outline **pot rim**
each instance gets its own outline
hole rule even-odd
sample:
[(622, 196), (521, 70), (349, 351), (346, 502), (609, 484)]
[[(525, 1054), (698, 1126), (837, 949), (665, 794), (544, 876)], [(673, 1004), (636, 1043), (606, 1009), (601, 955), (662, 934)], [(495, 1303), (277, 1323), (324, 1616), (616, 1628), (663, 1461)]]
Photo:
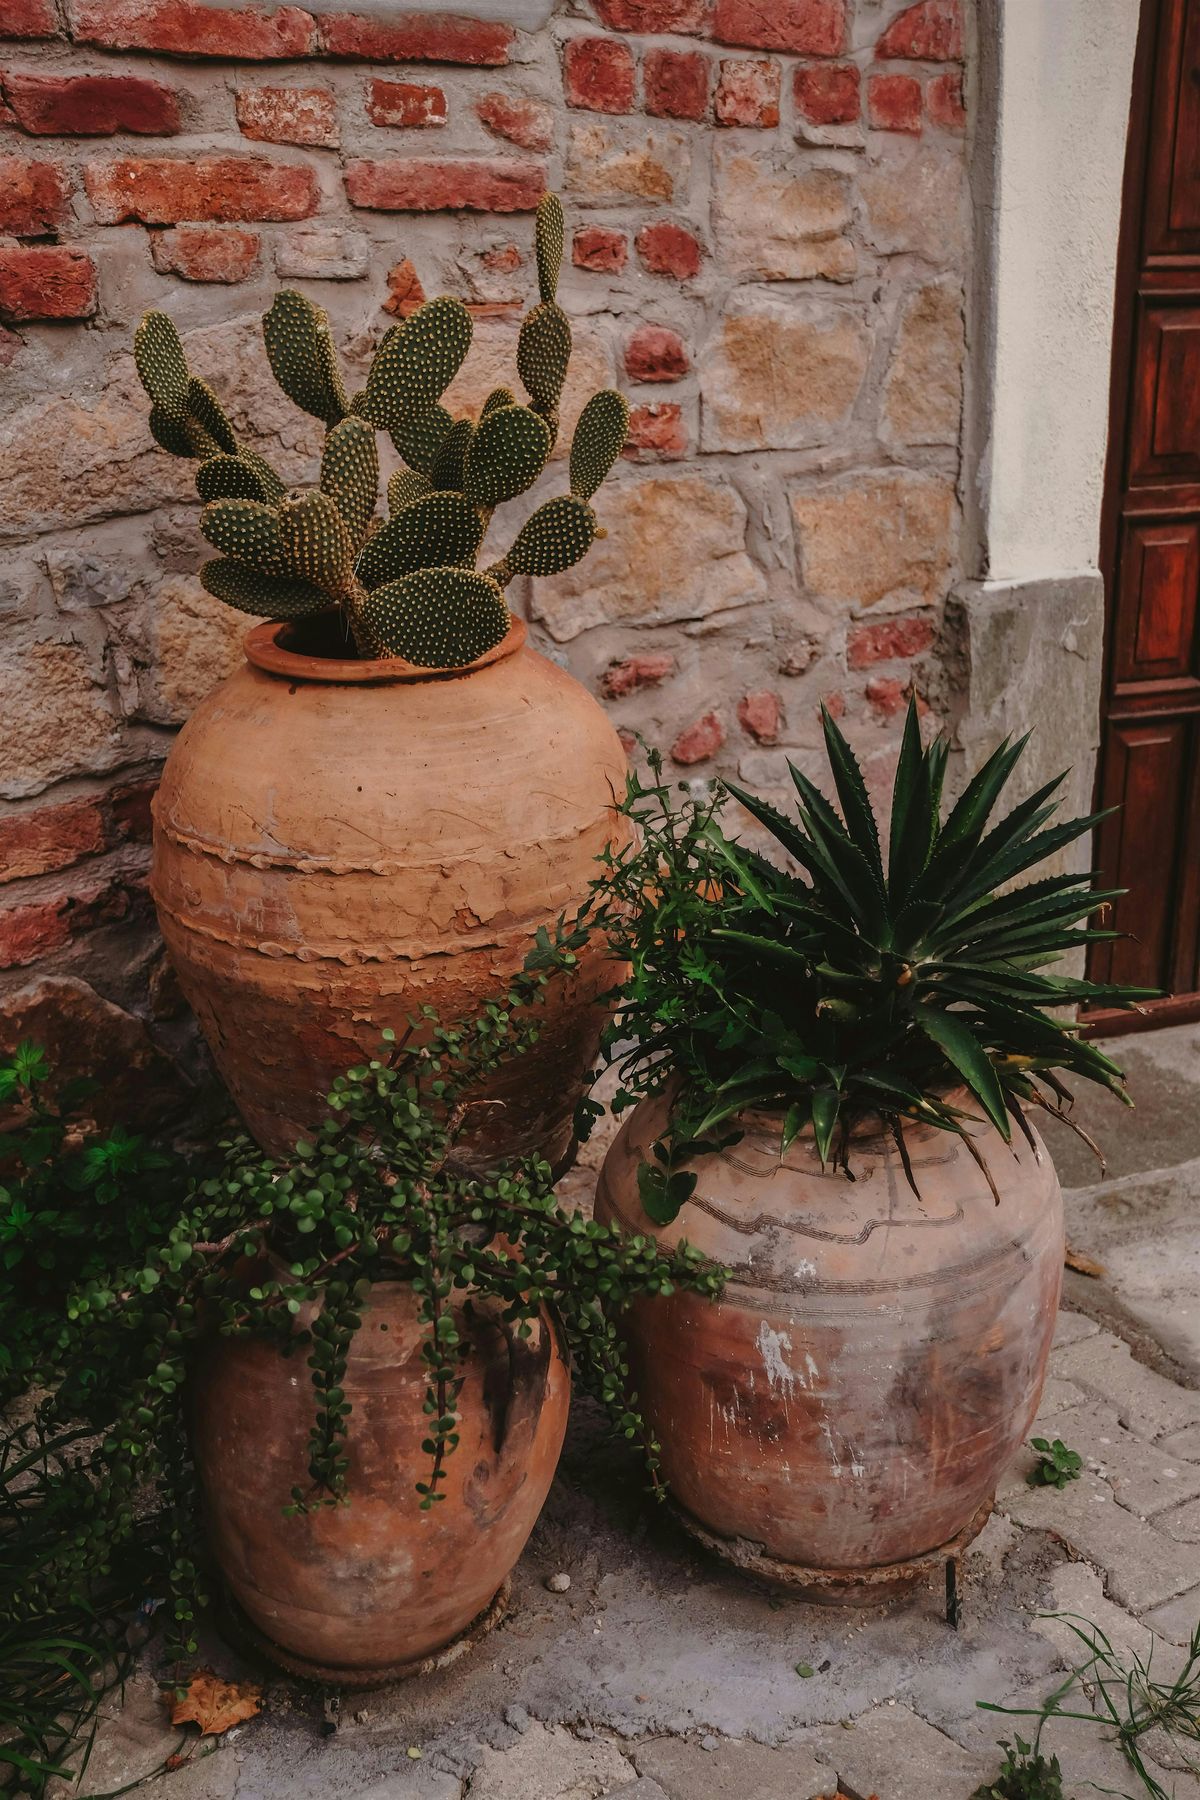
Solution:
[(525, 647), (528, 633), (525, 621), (510, 613), (509, 631), (501, 641), (469, 664), (448, 668), (430, 668), (410, 663), (403, 658), (365, 659), (319, 657), (290, 650), (280, 640), (292, 627), (293, 621), (266, 621), (248, 631), (242, 643), (248, 663), (268, 674), (296, 682), (309, 682), (333, 685), (385, 685), (461, 679), (512, 656)]

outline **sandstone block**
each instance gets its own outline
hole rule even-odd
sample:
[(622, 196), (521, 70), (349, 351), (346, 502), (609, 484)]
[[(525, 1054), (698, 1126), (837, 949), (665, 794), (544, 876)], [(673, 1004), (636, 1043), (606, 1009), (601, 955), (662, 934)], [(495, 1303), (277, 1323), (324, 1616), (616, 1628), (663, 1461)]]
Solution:
[(897, 441), (908, 444), (952, 444), (957, 441), (961, 419), (963, 366), (965, 351), (963, 300), (958, 281), (926, 285), (905, 304), (885, 385), (884, 409), (887, 425)]
[(827, 442), (848, 423), (864, 379), (870, 354), (871, 334), (860, 314), (832, 303), (799, 302), (768, 297), (743, 302), (724, 316), (719, 334), (701, 363), (702, 447), (713, 450), (754, 450), (768, 448), (800, 448)]
[(685, 188), (690, 161), (685, 139), (676, 132), (615, 127), (599, 121), (576, 122), (571, 129), (566, 161), (565, 188), (580, 203), (611, 203), (632, 199), (669, 202)]
[(0, 711), (0, 796), (18, 799), (38, 792), (53, 780), (113, 766), (119, 747), (119, 729), (105, 688), (95, 679), (86, 650), (71, 641), (36, 640), (7, 648), (5, 671), (5, 705)]
[(714, 157), (713, 226), (723, 265), (732, 273), (771, 279), (850, 278), (857, 268), (855, 250), (846, 233), (851, 221), (850, 179), (841, 171), (821, 166), (779, 173), (758, 157), (727, 145), (717, 147)]
[(887, 157), (864, 169), (859, 178), (859, 191), (865, 207), (865, 235), (871, 247), (884, 254), (913, 253), (939, 265), (961, 260), (965, 247), (965, 184), (961, 158), (923, 145), (894, 145)]
[(942, 477), (893, 471), (865, 474), (801, 490), (793, 495), (792, 506), (803, 581), (812, 596), (851, 605), (870, 606), (883, 602), (932, 603), (945, 595), (954, 563), (955, 494), (952, 482)]

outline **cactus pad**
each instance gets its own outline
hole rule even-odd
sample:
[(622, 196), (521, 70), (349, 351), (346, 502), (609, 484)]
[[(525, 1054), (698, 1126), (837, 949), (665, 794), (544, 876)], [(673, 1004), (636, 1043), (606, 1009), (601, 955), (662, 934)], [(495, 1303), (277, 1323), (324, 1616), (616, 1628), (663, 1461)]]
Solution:
[(283, 553), (279, 514), (276, 508), (248, 499), (228, 498), (215, 501), (203, 508), (200, 521), (202, 533), (217, 550), (264, 573), (273, 574), (283, 572)]
[(439, 399), (461, 366), (472, 341), (472, 315), (458, 299), (444, 295), (419, 307), (407, 320), (388, 329), (376, 350), (364, 391), (355, 398), (354, 410), (376, 427), (394, 433), (402, 422), (424, 415)]
[(517, 352), (518, 372), (537, 410), (552, 416), (556, 411), (565, 380), (572, 344), (570, 324), (562, 311), (553, 301), (540, 303), (526, 315), (519, 333)]
[(202, 500), (209, 502), (224, 498), (242, 498), (265, 502), (272, 498), (268, 493), (260, 472), (247, 460), (240, 455), (218, 453), (201, 463), (196, 473), (196, 487)]
[(206, 440), (227, 454), (236, 454), (238, 448), (236, 436), (232, 426), (213, 390), (203, 381), (196, 377), (189, 379), (186, 402), (186, 415), (199, 453), (204, 453)]
[(424, 668), (448, 668), (465, 666), (501, 642), (508, 632), (511, 620), (501, 589), (486, 575), (458, 568), (427, 567), (372, 591), (363, 604), (362, 615), (368, 632), (391, 653)]
[(229, 558), (219, 558), (205, 562), (200, 571), (201, 583), (210, 594), (238, 610), (260, 617), (284, 620), (302, 617), (328, 609), (330, 602), (329, 595), (322, 589), (302, 579), (267, 575)]
[(544, 419), (526, 407), (514, 405), (500, 408), (481, 418), (470, 442), (464, 470), (463, 491), (481, 507), (492, 507), (527, 490), (542, 472), (551, 448), (551, 432)]
[[(196, 453), (186, 414), (177, 417), (156, 403), (151, 408), (148, 422), (151, 433), (157, 443), (173, 455), (192, 458)], [(210, 445), (210, 450), (216, 447)]]
[(190, 377), (183, 348), (176, 328), (168, 315), (156, 310), (146, 312), (135, 333), (133, 349), (136, 369), (142, 384), (155, 406), (170, 417), (182, 422)]
[(434, 489), (463, 491), (466, 461), (476, 429), (469, 417), (455, 420), (443, 438), (430, 468), (430, 479)]
[(517, 404), (516, 397), (511, 389), (502, 386), (496, 388), (491, 391), (484, 402), (480, 412), (481, 420), (500, 408)]
[(388, 519), (368, 541), (358, 559), (356, 574), (362, 584), (370, 590), (428, 566), (457, 566), (472, 568), (485, 530), (477, 508), (461, 494), (454, 492), (433, 492)]
[(625, 444), (628, 431), (629, 408), (625, 397), (613, 390), (602, 390), (591, 397), (580, 414), (572, 440), (569, 465), (571, 491), (584, 499), (590, 500), (607, 476)]
[(443, 407), (435, 404), (422, 414), (399, 420), (391, 432), (392, 444), (410, 467), (429, 475), (441, 444), (455, 421)]
[(283, 501), (278, 513), (279, 535), (286, 571), (325, 588), (332, 595), (344, 594), (352, 584), (354, 552), (349, 533), (333, 500), (320, 491)]
[(346, 526), (353, 547), (357, 549), (365, 539), (375, 508), (378, 495), (379, 467), (374, 430), (360, 418), (347, 416), (326, 434), (321, 461), (320, 488), (334, 503)]
[(536, 510), (522, 528), (499, 568), (498, 579), (506, 579), (514, 574), (546, 576), (560, 572), (582, 559), (594, 540), (597, 523), (592, 507), (574, 495), (565, 495), (550, 500)]
[(293, 290), (280, 290), (263, 319), (263, 332), (270, 366), (278, 384), (295, 404), (330, 426), (337, 423), (348, 410), (326, 314), (304, 296)]
[(390, 513), (398, 513), (429, 493), (432, 484), (428, 476), (414, 469), (402, 469), (394, 472), (387, 484), (388, 509)]
[(544, 302), (554, 302), (563, 258), (565, 239), (565, 224), (561, 202), (556, 194), (548, 193), (543, 195), (538, 204), (535, 217), (535, 255), (538, 277), (540, 298)]
[(264, 487), (266, 500), (271, 503), (276, 503), (283, 498), (286, 491), (286, 485), (266, 460), (255, 451), (245, 446), (239, 446), (238, 457), (255, 471)]

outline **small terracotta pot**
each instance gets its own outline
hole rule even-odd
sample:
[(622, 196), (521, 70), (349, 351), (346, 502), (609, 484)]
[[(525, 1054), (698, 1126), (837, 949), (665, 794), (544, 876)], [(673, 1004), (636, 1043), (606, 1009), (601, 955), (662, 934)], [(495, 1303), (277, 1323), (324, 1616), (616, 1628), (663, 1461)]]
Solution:
[[(574, 912), (587, 893), (596, 855), (625, 829), (613, 808), (625, 780), (625, 754), (603, 710), (571, 676), (526, 646), (524, 625), (515, 620), (504, 643), (463, 671), (422, 671), (400, 661), (352, 661), (303, 652), (304, 635), (278, 623), (258, 627), (246, 637), (247, 664), (208, 696), (176, 739), (156, 795), (152, 890), (168, 951), (223, 1077), (251, 1131), (268, 1152), (284, 1154), (320, 1121), (333, 1078), (378, 1048), (383, 1027), (403, 1031), (410, 1014), (432, 1004), (447, 1023), (470, 1016), (521, 967), (537, 927)], [(602, 1021), (594, 1001), (615, 975), (597, 946), (570, 980), (556, 979), (543, 1013), (541, 1042), (487, 1089), (498, 1105), (480, 1113), (476, 1141), (486, 1153), (565, 1155), (581, 1078), (593, 1059)]]
[(685, 1239), (734, 1272), (720, 1301), (683, 1293), (635, 1302), (627, 1318), (636, 1385), (662, 1452), (662, 1469), (686, 1523), (733, 1560), (796, 1585), (812, 1599), (873, 1599), (920, 1571), (906, 1567), (960, 1547), (982, 1525), (998, 1480), (1033, 1422), (1045, 1375), (1059, 1297), (1064, 1244), (1061, 1193), (1051, 1160), (1016, 1135), (1011, 1149), (990, 1126), (970, 1129), (1001, 1194), (998, 1206), (969, 1153), (951, 1133), (910, 1125), (904, 1132), (921, 1198), (909, 1188), (894, 1141), (869, 1124), (854, 1135), (850, 1161), (855, 1180), (822, 1168), (810, 1135), (779, 1158), (779, 1120), (747, 1114), (740, 1143), (694, 1161), (697, 1189), (670, 1227), (656, 1228), (641, 1210), (635, 1173), (667, 1123), (667, 1100), (659, 1097), (636, 1108), (613, 1144), (601, 1173), (595, 1216), (673, 1246)]
[(307, 1488), (308, 1439), (317, 1407), (303, 1348), (288, 1357), (268, 1338), (217, 1339), (203, 1350), (194, 1374), (193, 1437), (211, 1549), (235, 1604), (284, 1667), (321, 1679), (361, 1685), (416, 1672), (487, 1619), (538, 1517), (554, 1476), (567, 1422), (570, 1381), (552, 1320), (544, 1313), (528, 1340), (500, 1320), (498, 1306), (477, 1300), (458, 1311), (458, 1323), (470, 1344), (458, 1406), (460, 1443), (447, 1459), (444, 1498), (422, 1513), (415, 1484), (429, 1476), (430, 1456), (424, 1452), (426, 1375), (416, 1299), (408, 1285), (388, 1282), (373, 1287), (350, 1353), (343, 1389), (352, 1409), (348, 1424), (348, 1503), (285, 1518), (293, 1487)]

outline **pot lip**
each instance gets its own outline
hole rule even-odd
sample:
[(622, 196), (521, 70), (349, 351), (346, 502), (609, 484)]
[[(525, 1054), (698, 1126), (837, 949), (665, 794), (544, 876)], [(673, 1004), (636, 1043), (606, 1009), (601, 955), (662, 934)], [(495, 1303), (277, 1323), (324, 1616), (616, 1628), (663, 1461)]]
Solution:
[(386, 685), (462, 679), (511, 656), (525, 648), (528, 633), (525, 621), (510, 613), (509, 630), (501, 641), (469, 664), (448, 668), (429, 668), (411, 663), (401, 658), (362, 659), (317, 657), (292, 651), (281, 640), (293, 622), (268, 620), (250, 629), (242, 642), (247, 661), (265, 673), (292, 681), (339, 685)]

